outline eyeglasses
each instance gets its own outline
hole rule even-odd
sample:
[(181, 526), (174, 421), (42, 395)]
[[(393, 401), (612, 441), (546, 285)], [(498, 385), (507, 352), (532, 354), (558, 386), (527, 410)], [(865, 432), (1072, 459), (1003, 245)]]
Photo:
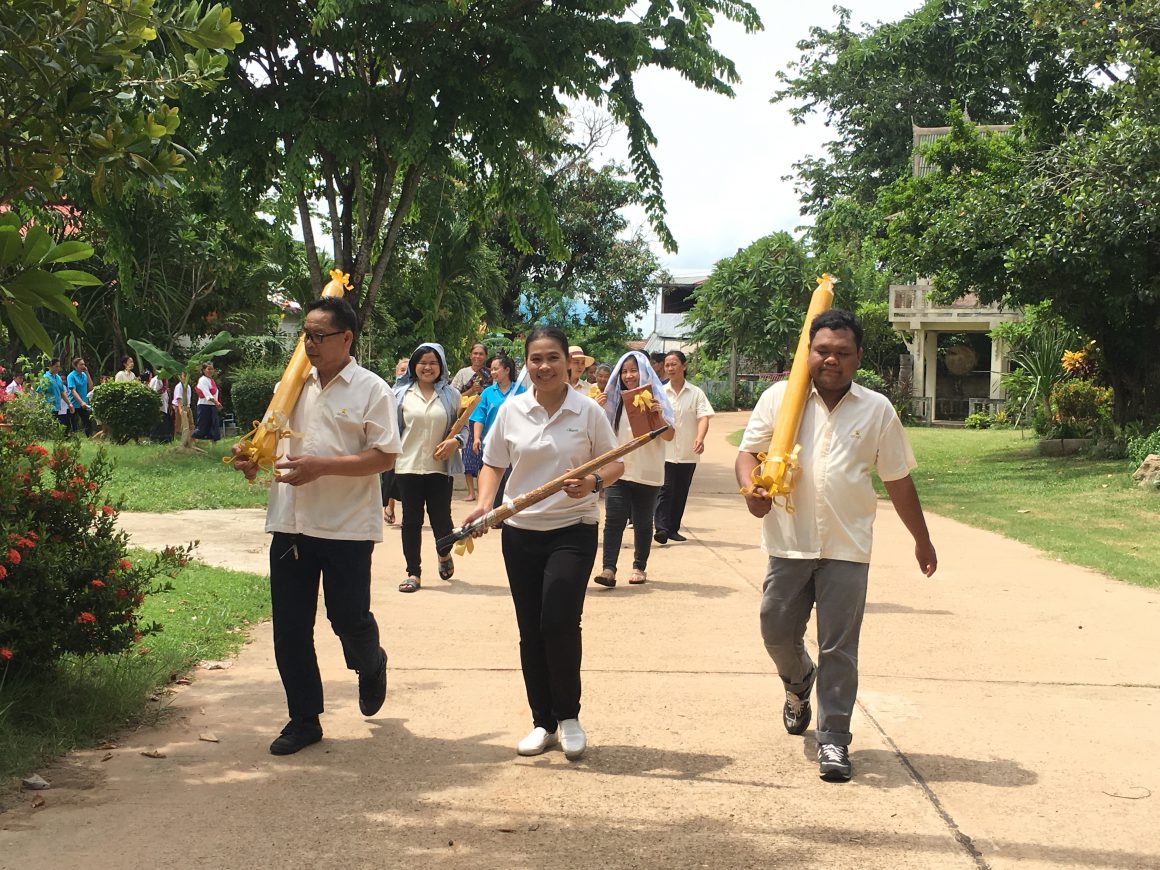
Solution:
[(326, 333), (317, 333), (304, 330), (301, 335), (306, 343), (316, 344), (320, 344), (328, 337), (342, 334), (347, 330), (342, 330)]

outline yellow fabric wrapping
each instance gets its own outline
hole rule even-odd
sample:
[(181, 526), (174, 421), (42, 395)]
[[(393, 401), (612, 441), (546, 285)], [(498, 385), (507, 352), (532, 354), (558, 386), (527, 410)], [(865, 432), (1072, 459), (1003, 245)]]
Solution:
[[(304, 338), (300, 337), (296, 348), (282, 375), (276, 390), (261, 421), (254, 421), (253, 428), (239, 439), (238, 444), (249, 459), (261, 468), (270, 471), (276, 478), (279, 474), (275, 469), (277, 441), (281, 438), (295, 435), (288, 428), (289, 419), (312, 367), (304, 348)], [(350, 286), (349, 276), (336, 268), (330, 272), (331, 279), (322, 291), (322, 297), (342, 297)], [(233, 455), (223, 457), (223, 463), (232, 463)]]
[(810, 343), (809, 328), (815, 317), (833, 306), (835, 278), (824, 273), (817, 281), (818, 285), (812, 296), (792, 364), (786, 390), (781, 403), (768, 450), (758, 456), (760, 463), (752, 472), (752, 486), (742, 490), (743, 494), (751, 494), (759, 486), (773, 502), (792, 513), (794, 509), (790, 497), (795, 486), (799, 462), (800, 446), (796, 441), (810, 385), (810, 376), (807, 363)]

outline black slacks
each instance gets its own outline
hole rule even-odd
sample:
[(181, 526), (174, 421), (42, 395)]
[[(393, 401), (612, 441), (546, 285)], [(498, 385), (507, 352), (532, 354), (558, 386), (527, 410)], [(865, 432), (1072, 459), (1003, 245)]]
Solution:
[(630, 518), (633, 524), (634, 548), (633, 569), (646, 570), (651, 549), (653, 530), (652, 526), (659, 487), (621, 479), (606, 489), (605, 523), (603, 543), (603, 568), (615, 571), (625, 529)]
[[(453, 488), (453, 479), (446, 474), (432, 473), (428, 474), (395, 474), (395, 481), (402, 504), (401, 533), (402, 547), (408, 576), (421, 577), (421, 534), (425, 507), (434, 537), (438, 539), (452, 533), (451, 503)], [(451, 551), (450, 547), (438, 554), (441, 558)]]
[(560, 720), (577, 718), (580, 712), (582, 644), (581, 639), (581, 618), (589, 576), (595, 561), (597, 546), (597, 525), (578, 523), (564, 528), (548, 531), (533, 531), (504, 526), (502, 530), (502, 549), (519, 630), (521, 667), (534, 725), (554, 733)]
[(380, 643), (378, 626), (370, 609), (370, 570), (374, 541), (345, 541), (274, 532), (270, 552), (270, 576), (275, 657), (286, 694), (291, 719), (311, 718), (324, 712), (323, 689), (314, 642), (319, 582), (321, 577), (327, 617), (341, 642), (347, 667), (353, 670), (368, 671), (378, 668)]
[(670, 536), (680, 530), (692, 480), (697, 467), (697, 463), (678, 463), (666, 462), (664, 484), (658, 497), (655, 520), (656, 531)]

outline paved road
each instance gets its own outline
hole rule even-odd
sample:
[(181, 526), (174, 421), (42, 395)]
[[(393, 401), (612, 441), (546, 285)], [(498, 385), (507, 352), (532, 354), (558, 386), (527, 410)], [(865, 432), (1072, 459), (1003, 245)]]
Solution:
[[(590, 589), (585, 611), (584, 721), (592, 746), (583, 761), (569, 764), (558, 750), (534, 759), (517, 759), (513, 747), (529, 726), (519, 673), (515, 625), (495, 538), (484, 539), (449, 584), (433, 579), (415, 596), (395, 592), (402, 568), (394, 529), (376, 555), (375, 604), (391, 658), (390, 695), (381, 714), (367, 721), (358, 714), (355, 684), (342, 668), (340, 646), (322, 622), (318, 634), (329, 705), (324, 743), (286, 759), (265, 751), (285, 719), (267, 626), (262, 626), (230, 670), (197, 673), (194, 684), (174, 695), (170, 722), (124, 736), (109, 762), (101, 751), (77, 753), (44, 774), (54, 783), (43, 809), (17, 808), (0, 817), (0, 868), (237, 867), (876, 867), (1160, 867), (1160, 595), (1052, 561), (1023, 546), (942, 518), (931, 518), (941, 569), (932, 581), (918, 574), (907, 535), (887, 503), (880, 510), (861, 660), (862, 688), (854, 723), (856, 780), (844, 786), (818, 780), (812, 740), (787, 736), (780, 726), (778, 684), (759, 639), (757, 613), (764, 558), (755, 545), (759, 529), (735, 493), (726, 434), (744, 425), (744, 415), (718, 415), (690, 504), (688, 542), (654, 550), (647, 586)], [(202, 559), (262, 573), (265, 559), (260, 511), (124, 517), (136, 543), (158, 546), (183, 538), (193, 518), (202, 525)], [(168, 757), (148, 760), (138, 752), (156, 746)], [(197, 740), (208, 729), (221, 738), (215, 745)]]

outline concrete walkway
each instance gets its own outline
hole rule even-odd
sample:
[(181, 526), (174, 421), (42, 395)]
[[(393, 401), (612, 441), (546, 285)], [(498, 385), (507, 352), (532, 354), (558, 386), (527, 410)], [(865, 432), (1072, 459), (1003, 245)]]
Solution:
[[(269, 756), (266, 747), (286, 719), (267, 626), (260, 626), (232, 669), (200, 672), (173, 697), (169, 723), (123, 736), (107, 762), (102, 751), (76, 753), (43, 774), (54, 783), (42, 809), (16, 808), (0, 817), (0, 868), (209, 867), (601, 867), (1160, 867), (1160, 595), (1053, 561), (1020, 544), (937, 517), (930, 518), (941, 567), (930, 581), (917, 571), (909, 538), (887, 503), (881, 506), (861, 656), (862, 686), (854, 723), (856, 780), (844, 786), (818, 780), (812, 739), (787, 737), (780, 724), (781, 694), (757, 631), (757, 609), (765, 560), (757, 546), (758, 526), (736, 494), (727, 434), (744, 425), (745, 414), (717, 416), (687, 515), (689, 543), (654, 548), (647, 586), (589, 590), (585, 615), (584, 721), (591, 751), (577, 764), (555, 751), (534, 759), (516, 758), (513, 745), (530, 727), (519, 673), (516, 630), (496, 536), (483, 539), (449, 584), (432, 576), (415, 596), (395, 592), (402, 564), (394, 528), (376, 554), (375, 608), (390, 656), (390, 693), (382, 713), (367, 721), (358, 714), (354, 676), (344, 672), (338, 642), (320, 620), (318, 640), (328, 698), (324, 742), (287, 759)], [(196, 522), (204, 561), (265, 573), (261, 511), (123, 517), (136, 544), (153, 547), (185, 539)], [(139, 755), (151, 747), (164, 751), (164, 760)], [(209, 730), (220, 743), (197, 740)]]

